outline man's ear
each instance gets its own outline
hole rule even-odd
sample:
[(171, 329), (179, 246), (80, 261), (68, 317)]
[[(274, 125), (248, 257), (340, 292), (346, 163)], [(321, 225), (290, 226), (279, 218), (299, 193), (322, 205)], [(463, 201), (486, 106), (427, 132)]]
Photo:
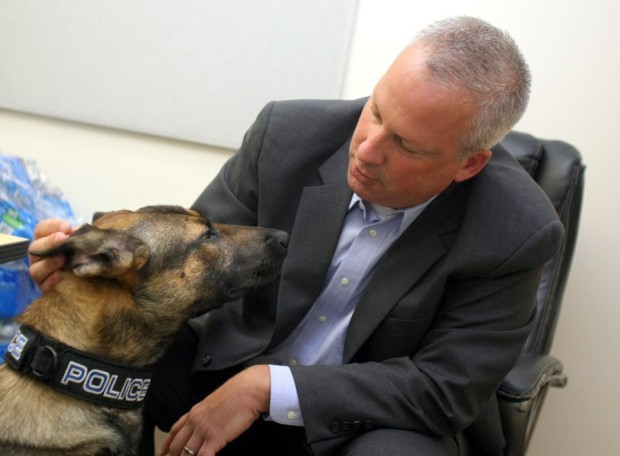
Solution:
[(455, 182), (462, 182), (475, 176), (484, 168), (492, 156), (492, 152), (487, 149), (481, 149), (462, 159), (462, 165), (455, 177)]
[(66, 264), (65, 268), (70, 269), (79, 277), (101, 277), (115, 279), (129, 287), (135, 286), (136, 274), (146, 263), (149, 257), (149, 249), (143, 241), (125, 232), (114, 230), (103, 230), (91, 225), (84, 225), (61, 244), (49, 250), (40, 252), (32, 252), (35, 256), (46, 257), (62, 254), (66, 255)]

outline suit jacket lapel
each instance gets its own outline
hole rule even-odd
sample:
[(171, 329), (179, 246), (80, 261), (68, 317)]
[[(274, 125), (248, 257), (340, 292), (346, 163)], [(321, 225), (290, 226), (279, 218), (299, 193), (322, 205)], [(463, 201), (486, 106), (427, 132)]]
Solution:
[[(291, 232), (288, 255), (283, 266), (280, 283), (279, 300), (273, 336), (269, 346), (277, 346), (299, 324), (322, 290), (325, 276), (338, 241), (343, 222), (348, 209), (352, 194), (345, 179), (348, 162), (349, 141), (341, 149), (322, 165), (317, 175), (310, 178), (310, 184), (304, 188), (299, 204), (295, 223)], [(463, 208), (464, 191), (462, 185), (454, 185), (439, 195), (394, 244), (380, 262), (352, 317), (345, 342), (344, 361), (347, 363), (399, 300), (440, 257), (445, 253), (448, 233), (456, 232)]]
[(310, 184), (303, 189), (289, 243), (289, 251), (282, 270), (279, 295), (279, 302), (274, 333), (270, 346), (276, 346), (299, 324), (320, 293), (324, 284), (324, 279), (339, 237), (342, 226), (352, 195), (345, 178), (348, 162), (348, 141), (328, 160), (320, 167), (318, 175), (310, 178)]
[(350, 322), (345, 342), (343, 361), (348, 363), (357, 351), (403, 296), (412, 288), (429, 268), (444, 255), (451, 238), (448, 234), (456, 232), (461, 219), (462, 209), (463, 189), (458, 185), (454, 185), (436, 198), (392, 246), (378, 264), (365, 292), (358, 303)]

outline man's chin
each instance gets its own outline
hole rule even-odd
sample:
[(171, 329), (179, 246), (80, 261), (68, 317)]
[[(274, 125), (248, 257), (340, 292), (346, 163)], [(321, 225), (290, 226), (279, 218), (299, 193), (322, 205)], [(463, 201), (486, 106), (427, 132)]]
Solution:
[(360, 182), (360, 180), (350, 173), (349, 173), (347, 178), (348, 184), (352, 191), (362, 199), (373, 202), (376, 198), (376, 196), (372, 190), (372, 184)]

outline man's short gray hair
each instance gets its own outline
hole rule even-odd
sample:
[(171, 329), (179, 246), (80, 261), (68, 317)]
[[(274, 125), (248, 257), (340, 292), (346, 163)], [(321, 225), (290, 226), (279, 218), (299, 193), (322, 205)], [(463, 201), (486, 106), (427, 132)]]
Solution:
[(434, 82), (444, 87), (457, 87), (478, 104), (477, 111), (467, 132), (463, 134), (460, 141), (463, 154), (473, 153), (477, 150), (490, 148), (502, 139), (523, 115), (528, 103), (531, 77), (527, 64), (516, 44), (508, 34), (480, 19), (469, 17), (457, 17), (440, 21), (421, 31), (415, 41), (423, 45), (427, 54), (425, 62)]

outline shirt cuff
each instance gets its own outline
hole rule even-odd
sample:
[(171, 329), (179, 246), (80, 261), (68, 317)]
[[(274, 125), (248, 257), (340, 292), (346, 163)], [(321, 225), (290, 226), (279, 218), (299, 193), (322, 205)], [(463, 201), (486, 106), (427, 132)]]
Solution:
[(270, 370), (271, 382), (270, 410), (269, 415), (266, 419), (271, 420), (279, 424), (297, 426), (303, 426), (304, 424), (295, 383), (290, 368), (286, 366), (269, 365)]

